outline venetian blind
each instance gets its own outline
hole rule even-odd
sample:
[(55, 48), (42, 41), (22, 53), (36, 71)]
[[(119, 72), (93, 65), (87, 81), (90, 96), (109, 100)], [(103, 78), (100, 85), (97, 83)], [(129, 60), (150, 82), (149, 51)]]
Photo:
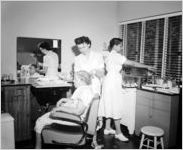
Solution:
[(122, 30), (121, 34), (124, 42), (124, 49), (126, 57), (131, 60), (149, 65), (155, 66), (156, 70), (156, 74), (157, 76), (174, 78), (178, 80), (182, 78), (182, 16), (180, 13), (176, 13), (180, 15), (176, 15), (174, 14), (170, 14), (162, 16), (153, 17), (134, 21), (126, 21), (128, 22), (121, 25)]
[(126, 47), (126, 57), (131, 60), (139, 62), (140, 60), (140, 53), (141, 39), (141, 35), (142, 23), (140, 22), (136, 23), (128, 24), (127, 27), (127, 35), (126, 33), (127, 38)]
[(156, 75), (161, 76), (162, 62), (163, 46), (163, 42), (164, 24), (164, 19), (156, 19), (154, 20), (146, 21), (145, 31), (145, 35), (144, 52), (144, 64), (154, 66), (156, 67)]
[(165, 73), (165, 77), (177, 79), (180, 79), (182, 76), (182, 16), (173, 16), (175, 17), (170, 17), (168, 20), (168, 42), (167, 49), (166, 64)]

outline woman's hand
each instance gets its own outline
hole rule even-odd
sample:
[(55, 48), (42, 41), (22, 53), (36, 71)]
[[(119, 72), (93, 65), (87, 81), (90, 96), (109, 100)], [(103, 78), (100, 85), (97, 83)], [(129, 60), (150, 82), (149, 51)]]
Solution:
[(61, 103), (65, 103), (70, 99), (67, 98), (63, 98), (57, 102), (56, 107), (59, 107), (63, 104)]
[(103, 77), (104, 75), (104, 71), (105, 70), (101, 69), (96, 70), (98, 69), (94, 69), (89, 73), (93, 76), (95, 76), (99, 78), (99, 79)]
[(157, 69), (153, 66), (149, 66), (146, 68), (150, 71), (155, 72), (156, 70)]
[(61, 109), (58, 107), (54, 107), (51, 111), (51, 113), (55, 113), (57, 111)]

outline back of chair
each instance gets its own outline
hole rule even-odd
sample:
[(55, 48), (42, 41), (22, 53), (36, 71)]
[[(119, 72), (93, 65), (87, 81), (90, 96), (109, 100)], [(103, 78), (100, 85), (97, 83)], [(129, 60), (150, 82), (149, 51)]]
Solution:
[(97, 118), (98, 114), (99, 102), (99, 97), (94, 97), (91, 104), (89, 109), (88, 112), (87, 121), (86, 121), (88, 125), (88, 129), (87, 133), (93, 135), (94, 135), (94, 134), (96, 130)]

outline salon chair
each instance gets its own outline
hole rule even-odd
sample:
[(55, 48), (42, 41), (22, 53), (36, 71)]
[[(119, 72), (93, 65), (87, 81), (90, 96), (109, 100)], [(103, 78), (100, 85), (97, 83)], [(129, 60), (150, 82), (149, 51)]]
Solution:
[(93, 138), (92, 145), (96, 146), (95, 145), (97, 144), (96, 139), (96, 131), (97, 121), (99, 102), (99, 97), (95, 97), (97, 98), (93, 98), (87, 113), (84, 121), (81, 121), (79, 116), (74, 115), (70, 114), (66, 114), (67, 117), (62, 118), (58, 118), (60, 119), (67, 122), (74, 123), (74, 125), (63, 125), (54, 123), (50, 125), (45, 126), (42, 132), (42, 138), (43, 144), (48, 144), (63, 145), (71, 147), (77, 147), (84, 146), (87, 142), (85, 141), (89, 138), (88, 137), (92, 135)]

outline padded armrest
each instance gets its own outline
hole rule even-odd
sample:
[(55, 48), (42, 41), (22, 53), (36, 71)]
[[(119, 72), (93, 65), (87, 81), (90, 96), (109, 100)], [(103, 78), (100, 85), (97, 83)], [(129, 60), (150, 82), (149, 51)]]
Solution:
[(84, 123), (81, 119), (80, 116), (73, 114), (72, 114), (65, 112), (61, 111), (57, 111), (53, 113), (51, 113), (49, 117), (53, 119), (66, 121), (76, 123), (80, 125), (82, 125)]

